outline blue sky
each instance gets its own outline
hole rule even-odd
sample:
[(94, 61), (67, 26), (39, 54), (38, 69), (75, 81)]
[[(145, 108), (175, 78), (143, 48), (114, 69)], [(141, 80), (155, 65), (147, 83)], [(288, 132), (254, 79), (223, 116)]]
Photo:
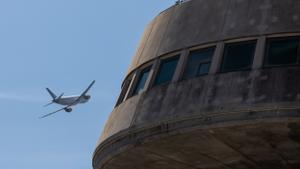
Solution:
[[(92, 169), (92, 154), (109, 114), (113, 108), (120, 91), (120, 86), (144, 30), (151, 19), (161, 11), (174, 4), (174, 0), (155, 0), (149, 1), (137, 0), (119, 1), (89, 0), (0, 0), (0, 116), (0, 132), (1, 136), (0, 143), (0, 168), (11, 169), (23, 168), (30, 169)], [(51, 88), (55, 93), (78, 94), (95, 78), (96, 83), (91, 90), (92, 98), (90, 102), (79, 106), (70, 114), (62, 112), (42, 120), (37, 118), (59, 108), (61, 106), (53, 105), (46, 108), (41, 107), (51, 99), (45, 90), (45, 86)]]

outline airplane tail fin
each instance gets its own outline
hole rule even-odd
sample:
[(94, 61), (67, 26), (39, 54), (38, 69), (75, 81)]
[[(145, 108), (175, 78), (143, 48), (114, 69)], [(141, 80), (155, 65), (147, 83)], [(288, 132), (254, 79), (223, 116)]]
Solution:
[(57, 96), (48, 88), (46, 88), (46, 89), (53, 99), (53, 100), (56, 99)]

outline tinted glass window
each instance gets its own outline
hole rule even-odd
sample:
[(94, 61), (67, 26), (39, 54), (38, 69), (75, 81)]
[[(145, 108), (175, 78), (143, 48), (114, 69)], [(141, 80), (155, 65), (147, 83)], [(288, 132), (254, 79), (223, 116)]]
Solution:
[(127, 78), (124, 82), (122, 86), (122, 89), (117, 102), (116, 105), (117, 106), (122, 103), (125, 99), (125, 96), (127, 92), (132, 79), (132, 77), (128, 77), (130, 78)]
[(151, 67), (147, 67), (149, 68), (146, 68), (142, 71), (140, 75), (137, 83), (133, 92), (133, 95), (139, 94), (142, 90), (143, 92), (143, 90), (145, 86), (145, 84), (148, 78), (150, 70)]
[(209, 48), (207, 49), (203, 49), (191, 52), (188, 58), (188, 62), (185, 70), (183, 78), (186, 79), (199, 76), (202, 75), (208, 74), (210, 66), (211, 60), (214, 50), (214, 48)]
[(204, 75), (208, 74), (210, 66), (210, 61), (209, 63), (205, 63), (201, 64), (197, 73), (197, 75)]
[(176, 57), (169, 59), (163, 60), (161, 64), (157, 75), (154, 84), (154, 86), (170, 82), (172, 80), (174, 73), (175, 72), (178, 60), (179, 57), (177, 55)]
[(269, 66), (274, 65), (280, 65), (295, 64), (298, 62), (299, 54), (299, 38), (290, 38), (288, 39), (272, 39), (267, 42), (267, 47), (265, 61), (265, 65)]
[(221, 72), (225, 72), (232, 71), (241, 70), (250, 69), (252, 64), (255, 50), (256, 41), (251, 41), (249, 42), (236, 43), (226, 44), (225, 47), (224, 52), (222, 65), (221, 68)]

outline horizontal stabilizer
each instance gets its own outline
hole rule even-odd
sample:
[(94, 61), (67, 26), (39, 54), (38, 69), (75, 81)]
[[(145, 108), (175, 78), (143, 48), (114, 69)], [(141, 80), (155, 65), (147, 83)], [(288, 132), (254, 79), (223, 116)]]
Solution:
[(46, 107), (50, 105), (54, 103), (52, 102), (49, 103), (43, 106)]

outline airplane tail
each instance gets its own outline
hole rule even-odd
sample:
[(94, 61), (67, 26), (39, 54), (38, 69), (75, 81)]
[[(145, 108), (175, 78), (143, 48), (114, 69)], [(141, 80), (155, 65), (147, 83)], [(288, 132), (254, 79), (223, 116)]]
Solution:
[(58, 97), (48, 88), (46, 88), (46, 89), (53, 99), (54, 100)]

